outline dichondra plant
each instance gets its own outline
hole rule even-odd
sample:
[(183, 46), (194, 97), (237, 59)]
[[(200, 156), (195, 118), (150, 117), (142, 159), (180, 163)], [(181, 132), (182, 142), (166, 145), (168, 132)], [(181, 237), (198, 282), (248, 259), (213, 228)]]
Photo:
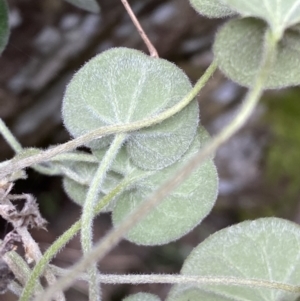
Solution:
[[(107, 50), (94, 57), (78, 70), (66, 88), (62, 104), (63, 123), (75, 140), (43, 151), (35, 148), (24, 149), (1, 120), (0, 127), (2, 135), (15, 151), (17, 156), (0, 164), (1, 186), (0, 214), (14, 225), (14, 230), (2, 244), (2, 256), (8, 270), (16, 271), (16, 265), (22, 273), (15, 273), (13, 282), (6, 281), (4, 290), (9, 289), (19, 296), (19, 301), (40, 300), (65, 300), (63, 291), (79, 278), (89, 282), (89, 301), (101, 300), (101, 283), (174, 283), (166, 301), (280, 300), (293, 301), (299, 297), (300, 229), (297, 224), (278, 218), (265, 218), (241, 223), (217, 232), (196, 247), (185, 261), (180, 275), (101, 275), (96, 264), (123, 238), (140, 245), (160, 245), (176, 240), (189, 232), (209, 214), (217, 198), (218, 178), (213, 159), (215, 151), (242, 127), (251, 114), (264, 90), (291, 86), (300, 84), (299, 53), (300, 0), (273, 1), (211, 0), (191, 0), (191, 4), (199, 13), (208, 17), (229, 17), (217, 32), (213, 47), (214, 61), (193, 88), (184, 72), (172, 63), (160, 58), (135, 17), (127, 1), (121, 0), (149, 49), (151, 57), (137, 50), (119, 47)], [(42, 254), (28, 231), (28, 227), (37, 227), (36, 220), (45, 221), (40, 217), (35, 201), (27, 202), (25, 211), (7, 215), (7, 206), (14, 206), (12, 200), (19, 198), (9, 193), (14, 181), (25, 177), (25, 167), (31, 167), (44, 174), (61, 176), (64, 189), (70, 198), (82, 207), (82, 217), (63, 234)], [(249, 88), (239, 113), (219, 134), (211, 138), (201, 124), (196, 96), (218, 66), (232, 80)], [(50, 265), (50, 261), (79, 230), (84, 255), (81, 260), (67, 270)], [(93, 217), (108, 210), (112, 213), (113, 229), (99, 242), (92, 242)], [(9, 36), (6, 1), (0, 0), (0, 51), (4, 49)], [(22, 240), (28, 260), (35, 261), (32, 271), (22, 258), (12, 251), (14, 242)], [(100, 10), (97, 0), (66, 0), (93, 13)], [(158, 297), (146, 292), (126, 297), (123, 301), (159, 301)], [(39, 279), (46, 276), (48, 286), (42, 286)], [(85, 146), (90, 151), (77, 151), (77, 146)], [(21, 220), (15, 224), (16, 215)], [(10, 240), (10, 247), (5, 246)]]

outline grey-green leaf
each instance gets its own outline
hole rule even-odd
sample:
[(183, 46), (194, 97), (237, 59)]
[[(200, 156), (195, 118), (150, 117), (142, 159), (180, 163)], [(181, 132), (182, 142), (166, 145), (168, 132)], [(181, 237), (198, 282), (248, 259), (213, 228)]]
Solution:
[(100, 8), (98, 2), (95, 0), (64, 0), (82, 9), (84, 9), (90, 12), (94, 13), (98, 13), (100, 12)]
[[(199, 224), (212, 208), (216, 199), (218, 188), (218, 178), (215, 166), (211, 158), (209, 158), (182, 184), (170, 195), (127, 234), (127, 239), (138, 244), (147, 245), (155, 245), (164, 244), (176, 240), (192, 230), (195, 226)], [(200, 141), (206, 140), (207, 134), (202, 129), (198, 133), (188, 152), (182, 157), (180, 161), (143, 179), (136, 183), (135, 188), (120, 195), (112, 215), (114, 226), (118, 225), (133, 210), (146, 198), (150, 195), (169, 178), (187, 163), (204, 144)]]
[(190, 2), (194, 9), (199, 13), (210, 18), (224, 18), (233, 15), (235, 12), (226, 5), (220, 2), (222, 1), (218, 0), (190, 0)]
[(157, 296), (149, 293), (145, 293), (142, 292), (138, 293), (130, 295), (123, 299), (123, 301), (158, 301), (162, 300)]
[(300, 0), (253, 0), (249, 1), (241, 0), (222, 0), (222, 2), (230, 7), (234, 10), (241, 14), (242, 16), (259, 18), (263, 19), (267, 23), (268, 23), (276, 37), (280, 38), (285, 30), (286, 29), (300, 22)]
[[(232, 276), (238, 280), (252, 279), (276, 282), (293, 285), (299, 285), (300, 273), (300, 229), (299, 225), (283, 219), (275, 218), (263, 218), (252, 221), (247, 221), (219, 231), (207, 239), (193, 250), (184, 263), (181, 274), (186, 275), (196, 275), (204, 277), (224, 277), (224, 282)], [(296, 301), (300, 294), (293, 294), (283, 290), (251, 286), (244, 283), (239, 285), (228, 285), (210, 284), (196, 285), (192, 284), (180, 285), (176, 285), (171, 291), (167, 301), (194, 301), (198, 300), (219, 301), (226, 301), (230, 300), (237, 301), (243, 300), (254, 301), (260, 300), (285, 301)]]
[(5, 47), (8, 41), (9, 35), (9, 30), (8, 13), (8, 9), (7, 5), (6, 0), (0, 0), (0, 54), (1, 54)]
[[(261, 61), (264, 44), (264, 35), (266, 28), (265, 22), (251, 18), (246, 18), (244, 19), (236, 19), (228, 21), (218, 32), (215, 41), (213, 49), (219, 68), (232, 80), (242, 85), (250, 87), (252, 86)], [(275, 89), (291, 86), (300, 85), (300, 68), (294, 68), (300, 64), (300, 32), (298, 26), (291, 28), (285, 32), (283, 39), (279, 42), (276, 60), (271, 70), (266, 84), (266, 88)]]
[[(72, 135), (77, 137), (102, 126), (121, 124), (127, 124), (145, 119), (151, 118), (177, 103), (190, 91), (191, 85), (185, 74), (173, 64), (163, 59), (152, 58), (138, 51), (125, 48), (115, 48), (98, 55), (81, 68), (73, 78), (68, 86), (64, 97), (62, 113), (65, 125)], [(157, 125), (134, 132), (129, 133), (126, 142), (132, 161), (141, 168), (152, 170), (163, 168), (178, 160), (189, 147), (195, 135), (198, 122), (198, 103), (194, 100), (191, 104), (174, 116)], [(110, 136), (91, 143), (91, 148), (101, 148), (107, 146), (111, 140)]]

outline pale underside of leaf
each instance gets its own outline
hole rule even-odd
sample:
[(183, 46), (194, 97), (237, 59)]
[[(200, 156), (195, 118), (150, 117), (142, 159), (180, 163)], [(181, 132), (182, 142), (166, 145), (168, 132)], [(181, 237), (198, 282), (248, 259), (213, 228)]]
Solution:
[[(243, 19), (235, 19), (228, 22), (220, 29), (216, 37), (213, 49), (214, 53), (220, 69), (232, 80), (242, 85), (250, 87), (253, 85), (262, 57), (264, 42), (264, 36), (266, 28), (265, 23), (253, 18), (247, 18)], [(291, 86), (299, 85), (300, 81), (300, 69), (294, 67), (300, 65), (300, 35), (297, 27), (293, 27), (286, 31), (284, 36), (278, 45), (277, 56), (267, 80), (266, 88), (274, 89)]]
[(300, 22), (300, 0), (253, 0), (249, 1), (239, 0), (221, 0), (223, 2), (234, 10), (235, 10), (243, 16), (250, 17), (255, 17), (260, 18), (267, 22), (272, 29), (275, 34), (281, 36), (284, 31), (288, 28)]

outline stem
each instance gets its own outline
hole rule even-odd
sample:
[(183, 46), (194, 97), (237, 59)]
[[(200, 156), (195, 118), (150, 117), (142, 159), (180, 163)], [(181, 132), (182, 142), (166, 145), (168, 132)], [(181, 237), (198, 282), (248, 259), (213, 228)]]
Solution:
[(23, 149), (21, 145), (17, 140), (12, 133), (5, 124), (3, 120), (0, 117), (0, 132), (3, 136), (6, 141), (16, 153), (19, 153)]
[(200, 284), (214, 284), (229, 285), (252, 287), (257, 287), (275, 289), (281, 290), (294, 293), (300, 293), (300, 286), (291, 285), (279, 282), (263, 280), (261, 279), (246, 279), (230, 277), (206, 276), (175, 275), (111, 275), (100, 275), (99, 273), (98, 278), (99, 282), (107, 284), (136, 284), (157, 283), (166, 284), (164, 283), (173, 284), (189, 284), (193, 283)]
[(128, 124), (116, 125), (102, 127), (65, 143), (52, 148), (35, 155), (25, 158), (16, 160), (12, 159), (1, 164), (0, 169), (0, 179), (17, 170), (20, 170), (32, 165), (49, 160), (53, 157), (59, 154), (70, 151), (75, 148), (99, 138), (107, 135), (138, 130), (142, 128), (151, 126), (159, 123), (179, 112), (193, 100), (217, 68), (216, 62), (213, 62), (188, 94), (177, 104), (158, 115), (154, 117)]
[(115, 228), (108, 233), (103, 239), (98, 242), (90, 253), (74, 265), (64, 276), (59, 279), (55, 285), (47, 289), (36, 301), (47, 301), (51, 299), (56, 290), (63, 290), (70, 286), (79, 274), (83, 272), (86, 268), (95, 262), (100, 260), (122, 239), (124, 235), (148, 213), (162, 201), (168, 194), (185, 180), (206, 158), (217, 150), (217, 148), (227, 140), (242, 127), (254, 109), (259, 100), (263, 92), (264, 84), (275, 57), (277, 44), (268, 30), (265, 37), (265, 43), (263, 59), (259, 68), (257, 76), (253, 87), (248, 93), (239, 113), (229, 125), (214, 138), (199, 152), (174, 176), (170, 179), (149, 198), (145, 201)]
[[(33, 269), (29, 279), (27, 282), (19, 301), (27, 301), (30, 299), (33, 292), (34, 286), (50, 262), (63, 247), (80, 231), (82, 225), (82, 221), (81, 219), (76, 222), (53, 243), (47, 250), (42, 257), (37, 263)], [(122, 181), (108, 194), (102, 198), (96, 206), (95, 210), (94, 215), (97, 215), (111, 200), (124, 190), (127, 186), (131, 184), (132, 180), (127, 178)]]
[(144, 31), (137, 18), (136, 17), (127, 0), (121, 0), (125, 8), (131, 19), (138, 31), (138, 32), (143, 40), (147, 47), (151, 57), (153, 57), (158, 58), (159, 56), (157, 51)]
[[(300, 286), (297, 286), (275, 281), (270, 281), (262, 279), (254, 279), (240, 278), (224, 276), (208, 276), (186, 275), (163, 274), (155, 275), (157, 274), (141, 275), (127, 275), (105, 274), (98, 274), (97, 278), (100, 283), (107, 284), (133, 284), (135, 285), (144, 284), (196, 284), (200, 285), (207, 284), (216, 284), (252, 287), (255, 288), (257, 287), (275, 289), (293, 293), (300, 293)], [(63, 276), (67, 271), (67, 270), (55, 267), (52, 267), (53, 272), (58, 276)], [(88, 281), (87, 274), (81, 276), (82, 280)]]
[[(81, 219), (82, 220), (81, 241), (82, 248), (85, 255), (92, 249), (92, 245), (93, 237), (92, 231), (94, 212), (95, 205), (98, 198), (99, 193), (106, 174), (112, 162), (115, 158), (120, 148), (126, 137), (126, 134), (117, 134), (102, 160), (95, 174), (87, 193), (83, 208), (83, 211)], [(95, 263), (88, 271), (89, 275), (89, 301), (99, 301), (100, 292), (97, 279), (97, 267)]]

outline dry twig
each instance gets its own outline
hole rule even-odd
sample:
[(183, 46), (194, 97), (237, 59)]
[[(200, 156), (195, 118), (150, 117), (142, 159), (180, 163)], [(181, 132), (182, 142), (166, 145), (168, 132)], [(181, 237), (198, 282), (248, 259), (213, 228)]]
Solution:
[(148, 37), (144, 31), (138, 20), (135, 15), (129, 4), (127, 0), (121, 0), (132, 21), (136, 27), (140, 35), (147, 47), (149, 51), (151, 57), (159, 58), (156, 48), (153, 45)]

